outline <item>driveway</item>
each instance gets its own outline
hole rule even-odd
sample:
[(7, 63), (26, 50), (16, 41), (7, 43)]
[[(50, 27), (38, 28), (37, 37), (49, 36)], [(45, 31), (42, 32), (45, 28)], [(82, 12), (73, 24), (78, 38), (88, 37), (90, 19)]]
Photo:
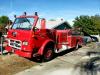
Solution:
[(100, 49), (99, 44), (97, 47), (97, 44), (91, 43), (92, 44), (88, 44), (88, 45), (81, 48), (76, 51), (71, 51), (71, 52), (69, 51), (65, 52), (65, 54), (62, 53), (57, 57), (51, 61), (42, 63), (40, 63), (37, 65), (25, 70), (15, 74), (16, 75), (100, 75), (100, 58), (99, 60), (100, 55), (99, 52), (100, 54)]

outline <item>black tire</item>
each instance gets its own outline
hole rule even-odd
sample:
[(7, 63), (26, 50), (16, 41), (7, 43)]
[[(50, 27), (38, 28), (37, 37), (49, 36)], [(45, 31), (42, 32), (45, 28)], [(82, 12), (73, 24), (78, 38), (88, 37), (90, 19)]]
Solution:
[(52, 60), (54, 56), (54, 49), (52, 48), (45, 48), (45, 50), (43, 56), (43, 61), (46, 62)]

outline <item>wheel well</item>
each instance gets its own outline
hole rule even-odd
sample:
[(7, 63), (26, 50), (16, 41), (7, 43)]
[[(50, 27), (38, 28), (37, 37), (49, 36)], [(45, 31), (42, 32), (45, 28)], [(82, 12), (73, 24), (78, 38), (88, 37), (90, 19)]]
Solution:
[(48, 44), (44, 47), (47, 48), (49, 47), (54, 49), (54, 43), (52, 42), (48, 42), (50, 43), (46, 43)]
[(46, 48), (52, 48), (54, 51), (54, 46), (55, 48), (54, 44), (55, 46), (54, 42), (50, 41), (48, 41), (42, 45), (39, 49), (37, 53), (40, 55), (43, 55), (44, 51), (45, 53)]
[[(45, 47), (43, 53), (42, 57), (44, 62), (49, 61), (52, 59), (53, 59), (54, 55), (54, 47), (55, 47), (53, 42), (48, 42)], [(50, 53), (50, 54), (47, 53), (51, 52)], [(49, 50), (49, 48), (50, 48), (50, 49)], [(48, 57), (48, 55), (49, 55), (49, 56)]]

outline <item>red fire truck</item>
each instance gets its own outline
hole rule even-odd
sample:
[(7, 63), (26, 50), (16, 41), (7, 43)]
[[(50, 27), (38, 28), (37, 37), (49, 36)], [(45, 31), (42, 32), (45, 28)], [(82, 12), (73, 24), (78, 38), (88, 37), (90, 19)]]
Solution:
[[(54, 28), (50, 29), (47, 29), (46, 26), (46, 20), (43, 18), (39, 18), (37, 14), (37, 11), (34, 16), (27, 16), (25, 12), (24, 15), (18, 17), (14, 16), (16, 17), (14, 22), (12, 26), (8, 31), (7, 36), (7, 44), (6, 49), (8, 52), (12, 52), (20, 56), (28, 58), (39, 57), (43, 57), (41, 58), (45, 61), (51, 60), (56, 52), (57, 53), (58, 53), (71, 48), (78, 48), (81, 44), (82, 46), (82, 37), (79, 35), (75, 35), (75, 33), (73, 33), (72, 29), (66, 29), (66, 25), (58, 26)], [(62, 27), (60, 30), (59, 27)]]

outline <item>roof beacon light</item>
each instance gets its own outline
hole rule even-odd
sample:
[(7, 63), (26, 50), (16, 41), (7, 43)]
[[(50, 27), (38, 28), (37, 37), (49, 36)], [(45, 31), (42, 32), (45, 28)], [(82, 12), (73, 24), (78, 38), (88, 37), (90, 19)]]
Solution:
[(24, 13), (25, 17), (27, 14), (25, 11)]
[(16, 18), (16, 15), (14, 15), (14, 18)]
[(38, 14), (39, 13), (35, 12), (35, 16), (38, 16)]

